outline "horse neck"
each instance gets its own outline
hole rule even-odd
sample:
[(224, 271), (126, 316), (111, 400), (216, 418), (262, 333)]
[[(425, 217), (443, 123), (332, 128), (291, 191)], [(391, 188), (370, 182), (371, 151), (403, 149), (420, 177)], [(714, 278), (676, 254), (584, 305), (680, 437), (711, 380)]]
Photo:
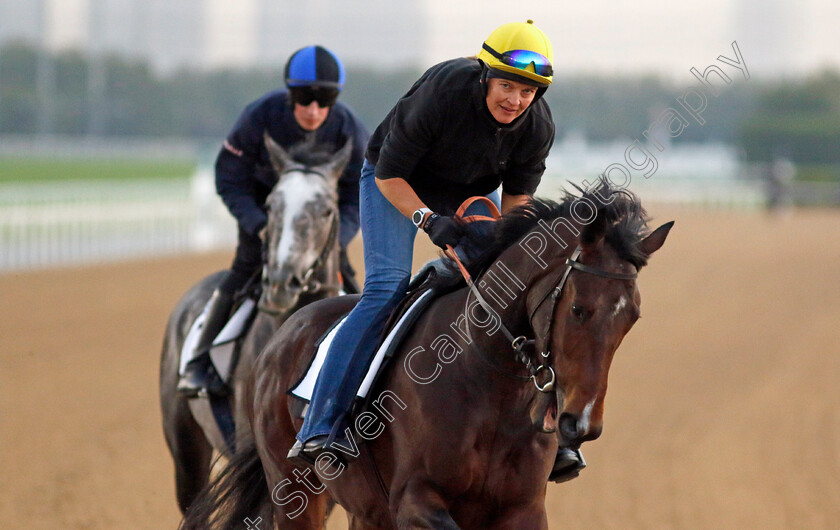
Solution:
[[(559, 237), (557, 233), (550, 234), (538, 226), (509, 246), (474, 281), (475, 288), (491, 311), (490, 315), (484, 310), (472, 290), (465, 288), (462, 292), (463, 317), (459, 317), (459, 322), (466, 332), (461, 337), (488, 362), (483, 363), (498, 372), (506, 372), (511, 380), (510, 374), (529, 375), (524, 366), (518, 359), (510, 338), (522, 337), (526, 340), (535, 340), (537, 350), (544, 351), (546, 347), (547, 324), (551, 317), (553, 305), (550, 293), (559, 282), (566, 268), (565, 260), (578, 245), (577, 234), (571, 231), (565, 233), (565, 239), (569, 244), (558, 244)], [(475, 370), (473, 357), (468, 368)]]
[[(533, 333), (529, 317), (534, 308), (549, 292), (559, 280), (565, 268), (565, 260), (573, 251), (573, 246), (551, 248), (552, 241), (542, 233), (531, 232), (503, 251), (499, 256), (475, 281), (475, 286), (484, 299), (498, 316), (501, 323), (505, 325), (515, 336), (524, 335), (533, 339)], [(532, 250), (528, 250), (521, 244), (538, 236), (548, 250), (537, 254)]]

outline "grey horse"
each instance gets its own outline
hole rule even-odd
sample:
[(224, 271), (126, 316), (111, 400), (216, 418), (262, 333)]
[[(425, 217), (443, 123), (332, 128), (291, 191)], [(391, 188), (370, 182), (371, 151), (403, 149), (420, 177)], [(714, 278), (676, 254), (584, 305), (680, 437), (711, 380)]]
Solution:
[[(247, 421), (237, 421), (241, 416), (240, 407), (241, 383), (260, 351), (283, 322), (298, 309), (314, 301), (336, 295), (339, 291), (337, 182), (350, 157), (353, 142), (349, 141), (336, 153), (314, 152), (305, 145), (298, 145), (286, 151), (265, 134), (265, 140), (278, 181), (266, 201), (268, 221), (264, 238), (266, 242), (261, 294), (256, 315), (248, 331), (240, 340), (238, 362), (230, 382), (232, 392), (227, 399), (235, 421), (238, 438), (247, 437)], [(163, 343), (159, 379), (163, 429), (168, 447), (174, 462), (177, 500), (182, 513), (186, 512), (195, 497), (208, 482), (213, 452), (228, 456), (229, 449), (218, 425), (207, 397), (187, 398), (177, 394), (180, 355), (187, 334), (225, 273), (218, 272), (201, 280), (180, 299), (169, 317)]]

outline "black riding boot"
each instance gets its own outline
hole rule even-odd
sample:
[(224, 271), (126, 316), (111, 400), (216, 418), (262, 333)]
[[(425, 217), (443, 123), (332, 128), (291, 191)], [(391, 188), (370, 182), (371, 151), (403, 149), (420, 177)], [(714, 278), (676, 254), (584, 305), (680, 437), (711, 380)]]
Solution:
[(194, 397), (204, 390), (209, 394), (218, 395), (224, 395), (227, 391), (224, 383), (216, 372), (210, 357), (210, 351), (213, 342), (226, 323), (233, 303), (233, 298), (232, 294), (216, 289), (211, 297), (210, 304), (195, 351), (195, 355), (187, 364), (177, 387), (178, 394), (187, 397)]
[(345, 294), (359, 294), (361, 291), (355, 277), (355, 271), (349, 261), (346, 248), (342, 247), (341, 246), (339, 256), (339, 270), (341, 274), (342, 282), (342, 288)]

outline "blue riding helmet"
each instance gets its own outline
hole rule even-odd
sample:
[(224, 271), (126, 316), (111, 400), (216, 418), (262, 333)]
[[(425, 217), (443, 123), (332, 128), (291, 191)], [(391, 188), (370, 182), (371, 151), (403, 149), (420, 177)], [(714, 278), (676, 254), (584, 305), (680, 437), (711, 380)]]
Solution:
[(342, 89), (345, 79), (345, 71), (343, 65), (336, 55), (322, 46), (316, 45), (302, 48), (291, 55), (286, 65), (284, 74), (286, 86), (290, 88), (295, 87), (318, 87)]

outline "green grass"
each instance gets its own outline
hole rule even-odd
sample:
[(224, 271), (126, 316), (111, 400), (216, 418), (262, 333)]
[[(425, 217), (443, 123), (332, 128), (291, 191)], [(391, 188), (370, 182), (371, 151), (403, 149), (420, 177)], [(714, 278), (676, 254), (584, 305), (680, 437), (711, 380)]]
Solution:
[(105, 159), (55, 158), (31, 158), (14, 156), (16, 157), (0, 157), (0, 182), (38, 182), (80, 180), (116, 180), (154, 178), (186, 178), (192, 175), (196, 168), (196, 163), (190, 160), (149, 160), (125, 158)]

